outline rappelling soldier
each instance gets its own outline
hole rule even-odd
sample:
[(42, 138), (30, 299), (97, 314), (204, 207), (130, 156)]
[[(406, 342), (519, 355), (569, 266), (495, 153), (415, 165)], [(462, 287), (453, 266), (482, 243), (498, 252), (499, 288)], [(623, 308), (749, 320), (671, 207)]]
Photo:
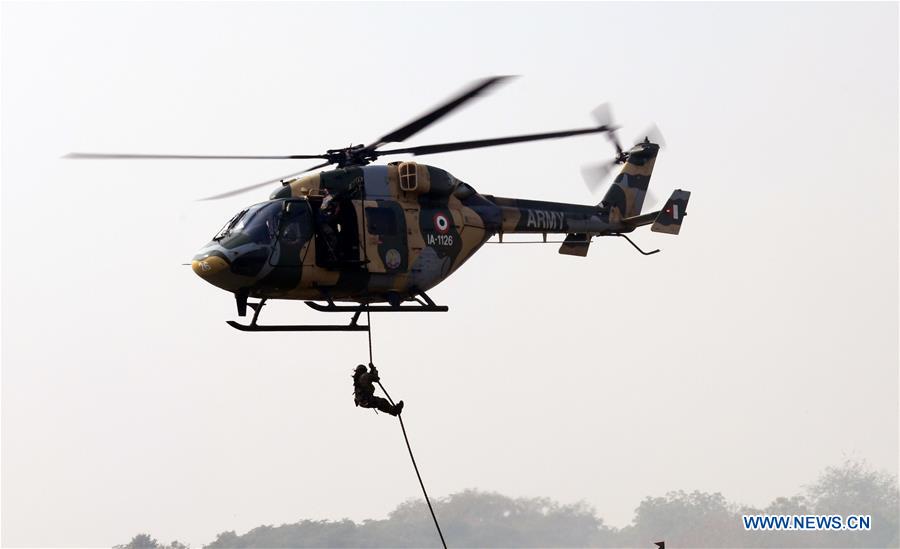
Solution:
[(404, 404), (402, 400), (395, 405), (391, 405), (389, 401), (383, 398), (374, 395), (374, 384), (380, 380), (376, 367), (370, 363), (368, 372), (365, 366), (361, 364), (357, 366), (353, 375), (354, 389), (354, 396), (356, 405), (366, 408), (374, 408), (388, 414), (395, 416), (399, 415), (403, 408)]

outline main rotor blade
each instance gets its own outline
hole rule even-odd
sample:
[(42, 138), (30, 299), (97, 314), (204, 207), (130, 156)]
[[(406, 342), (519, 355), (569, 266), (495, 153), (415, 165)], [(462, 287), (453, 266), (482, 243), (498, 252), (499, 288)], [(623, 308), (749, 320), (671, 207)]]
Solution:
[[(613, 126), (613, 121), (612, 114), (610, 105), (607, 102), (599, 106), (592, 111), (592, 115), (600, 126)], [(623, 149), (619, 141), (615, 131), (610, 131), (607, 136), (615, 148), (617, 155), (622, 155)]]
[(477, 96), (489, 88), (511, 77), (512, 76), (495, 76), (478, 81), (470, 88), (438, 107), (403, 126), (385, 135), (366, 148), (372, 150), (391, 142), (401, 142), (438, 120), (464, 103)]
[(328, 157), (324, 155), (295, 155), (273, 156), (247, 155), (185, 155), (151, 154), (87, 153), (70, 153), (62, 157), (68, 159), (241, 159), (267, 159), (274, 160), (297, 159), (327, 159)]
[(424, 155), (461, 150), (494, 146), (540, 140), (560, 138), (578, 135), (611, 131), (613, 128), (605, 126), (600, 127), (563, 131), (498, 138), (439, 144), (373, 152), (377, 156), (406, 153), (416, 155)]
[(275, 179), (265, 181), (223, 193), (200, 199), (198, 201), (203, 201), (214, 200), (228, 197), (243, 193), (251, 190), (283, 181), (297, 176), (332, 164), (333, 163), (329, 161), (306, 169), (302, 171), (291, 174)]

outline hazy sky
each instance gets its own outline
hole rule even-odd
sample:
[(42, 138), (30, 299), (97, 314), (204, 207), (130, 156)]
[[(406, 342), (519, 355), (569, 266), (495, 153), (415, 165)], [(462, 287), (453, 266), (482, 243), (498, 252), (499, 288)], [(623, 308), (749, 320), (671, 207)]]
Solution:
[[(310, 163), (263, 161), (65, 161), (59, 157), (71, 151), (269, 154), (314, 153), (375, 139), (484, 75), (520, 73), (521, 77), (411, 140), (411, 145), (585, 126), (594, 107), (609, 100), (628, 140), (654, 121), (667, 137), (651, 185), (660, 200), (677, 187), (694, 192), (680, 237), (639, 231), (637, 242), (664, 252), (644, 258), (619, 239), (600, 239), (585, 259), (558, 255), (555, 246), (487, 246), (431, 294), (450, 314), (377, 316), (374, 320), (375, 357), (389, 392), (406, 401), (405, 419), (429, 492), (438, 497), (468, 488), (591, 503), (612, 525), (624, 526), (642, 497), (677, 489), (720, 491), (730, 500), (760, 505), (813, 481), (824, 467), (854, 457), (896, 474), (898, 442), (898, 4), (537, 4), (213, 4), (2, 4), (2, 545), (6, 546), (93, 546), (123, 543), (140, 531), (201, 546), (221, 531), (314, 518), (378, 518), (420, 492), (396, 421), (352, 406), (350, 370), (367, 359), (365, 334), (246, 334), (225, 325), (235, 314), (233, 298), (181, 266), (240, 208), (267, 198), (269, 189), (210, 203), (195, 199), (302, 169)], [(580, 167), (613, 153), (602, 135), (425, 157), (486, 194), (596, 204), (581, 180)], [(299, 302), (268, 305), (264, 319), (269, 323), (323, 321)]]

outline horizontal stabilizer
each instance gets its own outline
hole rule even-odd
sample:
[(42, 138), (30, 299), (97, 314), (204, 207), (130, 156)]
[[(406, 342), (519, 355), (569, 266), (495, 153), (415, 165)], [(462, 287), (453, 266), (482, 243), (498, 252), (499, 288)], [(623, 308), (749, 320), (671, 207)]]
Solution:
[(690, 192), (678, 189), (674, 191), (657, 217), (651, 228), (651, 231), (678, 235), (679, 233), (683, 219), (687, 214), (687, 206), (690, 196)]
[(559, 250), (560, 254), (584, 257), (587, 255), (590, 243), (590, 240), (586, 233), (569, 233), (566, 237)]

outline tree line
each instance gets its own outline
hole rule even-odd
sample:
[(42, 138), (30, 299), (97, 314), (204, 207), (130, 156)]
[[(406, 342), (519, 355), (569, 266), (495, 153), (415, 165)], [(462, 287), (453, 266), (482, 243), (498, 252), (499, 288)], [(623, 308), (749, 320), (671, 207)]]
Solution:
[[(467, 490), (432, 501), (446, 540), (452, 547), (637, 547), (654, 548), (654, 542), (665, 540), (669, 547), (899, 547), (900, 508), (897, 478), (889, 474), (872, 470), (862, 463), (849, 462), (826, 469), (816, 482), (795, 495), (777, 498), (762, 509), (727, 501), (720, 493), (674, 491), (659, 497), (646, 497), (637, 507), (631, 524), (621, 528), (609, 527), (588, 504), (581, 503), (562, 505), (547, 498), (511, 498), (495, 493)], [(260, 526), (240, 535), (232, 531), (222, 532), (204, 549), (318, 547), (441, 547), (424, 500), (410, 500), (399, 505), (384, 520), (301, 520), (292, 524)], [(742, 515), (762, 513), (784, 515), (832, 514), (841, 515), (871, 515), (871, 531), (752, 531), (743, 529)], [(128, 544), (118, 545), (114, 549), (187, 549), (183, 543), (162, 544), (147, 534), (138, 534)]]

